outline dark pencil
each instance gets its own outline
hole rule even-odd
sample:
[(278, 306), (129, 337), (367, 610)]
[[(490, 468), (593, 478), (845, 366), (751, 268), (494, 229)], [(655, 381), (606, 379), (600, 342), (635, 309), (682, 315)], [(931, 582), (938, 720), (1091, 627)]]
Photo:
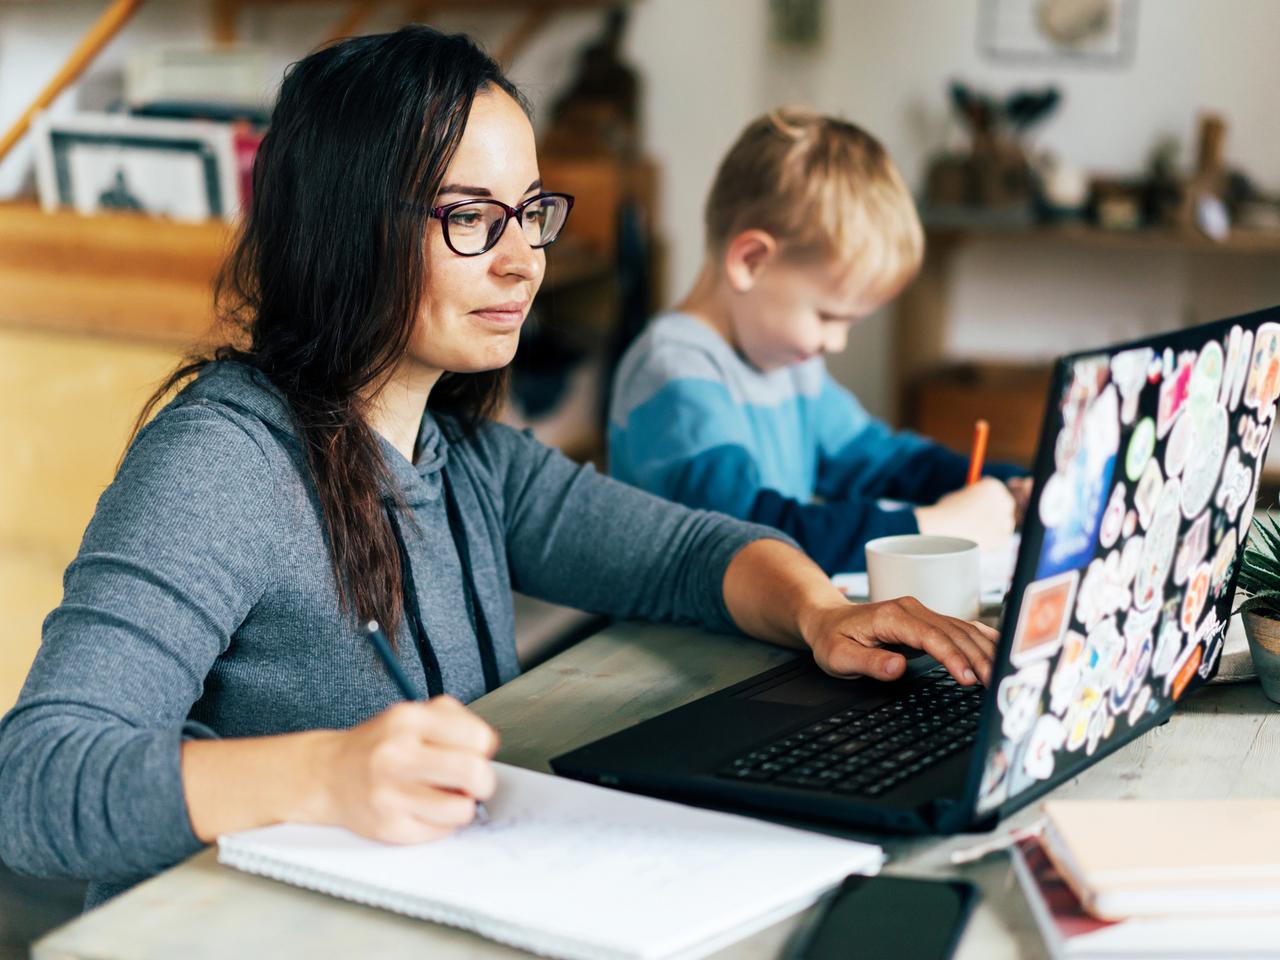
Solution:
[[(408, 701), (420, 700), (410, 680), (403, 670), (395, 656), (385, 635), (376, 620), (369, 620), (365, 629), (377, 653), (398, 687), (404, 699)], [(476, 823), (486, 823), (490, 819), (483, 801), (476, 800), (475, 815)]]
[(366, 631), (384, 665), (398, 687), (404, 699), (411, 701), (420, 699), (411, 682), (396, 658), (385, 635), (376, 620), (370, 620), (366, 625)]

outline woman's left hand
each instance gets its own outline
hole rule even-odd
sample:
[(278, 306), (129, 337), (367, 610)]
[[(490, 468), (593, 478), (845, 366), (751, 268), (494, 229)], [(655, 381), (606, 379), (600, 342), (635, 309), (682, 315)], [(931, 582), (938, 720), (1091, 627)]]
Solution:
[(877, 603), (854, 604), (846, 601), (825, 603), (806, 610), (800, 621), (802, 634), (820, 668), (834, 677), (866, 676), (882, 680), (892, 680), (904, 675), (906, 657), (883, 647), (888, 644), (918, 649), (936, 658), (960, 684), (989, 683), (998, 633), (977, 621), (965, 621), (935, 613), (913, 598), (905, 597)]

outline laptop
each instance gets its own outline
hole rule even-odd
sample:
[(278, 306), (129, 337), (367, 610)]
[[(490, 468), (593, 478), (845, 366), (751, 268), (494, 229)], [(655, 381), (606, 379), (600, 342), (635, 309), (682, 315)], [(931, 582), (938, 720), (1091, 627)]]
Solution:
[(1122, 345), (1063, 357), (1055, 363), (1035, 464), (1034, 481), (989, 687), (962, 687), (929, 656), (909, 658), (906, 674), (896, 682), (833, 679), (803, 657), (551, 760), (557, 774), (623, 789), (714, 806), (909, 833), (983, 830), (1169, 718), (1179, 700), (1213, 677), (1222, 651), (1242, 554), (1280, 395), (1280, 311), (1279, 307)]

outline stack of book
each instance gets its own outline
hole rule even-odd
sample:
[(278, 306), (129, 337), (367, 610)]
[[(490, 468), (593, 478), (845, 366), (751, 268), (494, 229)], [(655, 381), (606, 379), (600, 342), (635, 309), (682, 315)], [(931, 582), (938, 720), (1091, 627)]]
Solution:
[(1045, 827), (1040, 836), (1023, 839), (1012, 849), (1013, 865), (1053, 958), (1193, 958), (1280, 957), (1280, 800), (1236, 801), (1058, 801), (1045, 804)]

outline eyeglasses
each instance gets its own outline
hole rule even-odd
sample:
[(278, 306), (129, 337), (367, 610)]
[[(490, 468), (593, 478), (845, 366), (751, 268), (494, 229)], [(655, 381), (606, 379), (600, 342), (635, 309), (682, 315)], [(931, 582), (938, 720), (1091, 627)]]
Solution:
[(529, 198), (512, 208), (495, 199), (465, 200), (429, 209), (430, 217), (440, 220), (446, 245), (456, 254), (463, 256), (478, 256), (490, 250), (501, 238), (510, 219), (516, 218), (529, 245), (537, 250), (555, 241), (566, 222), (574, 201), (574, 196), (561, 193), (542, 193)]

